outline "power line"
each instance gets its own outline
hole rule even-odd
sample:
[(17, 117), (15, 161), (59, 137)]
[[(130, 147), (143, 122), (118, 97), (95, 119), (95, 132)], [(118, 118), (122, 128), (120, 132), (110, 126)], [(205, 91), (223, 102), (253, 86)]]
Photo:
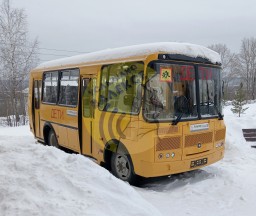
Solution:
[(43, 62), (52, 61), (52, 59), (47, 60), (45, 59), (41, 59), (40, 57), (40, 62)]
[(42, 55), (47, 55), (54, 56), (67, 57), (71, 57), (69, 55), (65, 55), (55, 54), (48, 53), (50, 54), (42, 53), (37, 53), (35, 54)]
[[(37, 47), (37, 49), (41, 50), (45, 50), (58, 52), (62, 52), (73, 53), (73, 55), (78, 54), (82, 54), (91, 53), (89, 52), (85, 52), (74, 50), (57, 49), (55, 48), (38, 47)], [(51, 61), (56, 59), (52, 59), (46, 60), (41, 58), (40, 56), (48, 56), (65, 57), (71, 57), (72, 55), (59, 54), (55, 53), (48, 53), (36, 52), (37, 56), (38, 54), (39, 56), (40, 61)], [(1, 42), (2, 45), (12, 45), (4, 42)], [(26, 45), (22, 46), (25, 47), (30, 48), (34, 48), (34, 47)]]
[[(46, 54), (48, 53), (42, 53), (38, 52), (35, 54), (47, 56), (51, 56), (64, 57), (70, 57), (73, 55), (69, 56), (71, 55), (56, 54), (50, 53)], [(84, 54), (85, 54), (85, 53), (84, 52)]]
[[(81, 52), (77, 51), (65, 50), (54, 49), (46, 48), (37, 48), (40, 49), (44, 50), (57, 51), (74, 53), (75, 52), (81, 54), (86, 54), (91, 52)], [(73, 55), (70, 55), (57, 54), (49, 53), (50, 54), (45, 53), (37, 52), (36, 54), (40, 55), (49, 56), (65, 57), (70, 57)], [(43, 60), (40, 58), (41, 61), (52, 61), (50, 60)]]
[(90, 52), (85, 52), (70, 50), (61, 50), (57, 49), (45, 48), (41, 48), (43, 47), (39, 48), (41, 47), (37, 48), (40, 49), (54, 51), (66, 52), (79, 53), (83, 54), (84, 53), (88, 53)]
[[(91, 53), (87, 51), (87, 52), (73, 50), (69, 50), (59, 49), (52, 48), (38, 47), (38, 49), (45, 50), (55, 51), (60, 52), (64, 52), (79, 53), (81, 54), (86, 53)], [(32, 48), (33, 48), (35, 47), (23, 45), (23, 47)], [(10, 45), (12, 44), (4, 43), (6, 42), (2, 42), (0, 43), (6, 45)]]

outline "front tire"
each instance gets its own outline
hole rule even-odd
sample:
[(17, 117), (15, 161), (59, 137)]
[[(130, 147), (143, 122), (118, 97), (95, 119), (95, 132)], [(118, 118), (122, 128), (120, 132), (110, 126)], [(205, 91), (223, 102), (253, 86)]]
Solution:
[(58, 148), (59, 148), (58, 140), (57, 139), (55, 134), (53, 130), (51, 129), (48, 136), (48, 145)]
[(132, 163), (130, 158), (128, 154), (126, 154), (122, 151), (120, 151), (116, 153), (113, 152), (111, 158), (111, 170), (114, 175), (118, 178), (124, 181), (126, 181), (133, 185), (136, 185), (138, 182), (138, 177), (134, 172)]

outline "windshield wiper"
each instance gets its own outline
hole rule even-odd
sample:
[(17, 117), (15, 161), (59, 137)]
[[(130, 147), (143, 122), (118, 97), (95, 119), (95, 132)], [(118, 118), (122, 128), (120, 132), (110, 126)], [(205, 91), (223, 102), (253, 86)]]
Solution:
[[(189, 112), (188, 109), (189, 111), (188, 104), (188, 99), (184, 96), (179, 96), (176, 100), (174, 104), (175, 109), (179, 113), (176, 119), (174, 121), (173, 119), (172, 125), (177, 125), (180, 121), (184, 113), (188, 113)], [(177, 105), (176, 107), (175, 105), (176, 103)]]
[(173, 120), (172, 125), (177, 125), (180, 121), (184, 113), (183, 112), (179, 114), (175, 120)]

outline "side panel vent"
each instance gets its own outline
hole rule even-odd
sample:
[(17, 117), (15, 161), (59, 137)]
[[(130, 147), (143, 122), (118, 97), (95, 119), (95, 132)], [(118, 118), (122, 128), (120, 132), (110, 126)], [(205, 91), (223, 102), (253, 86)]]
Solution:
[(161, 151), (177, 149), (181, 148), (181, 137), (169, 137), (167, 138), (156, 138), (156, 151)]

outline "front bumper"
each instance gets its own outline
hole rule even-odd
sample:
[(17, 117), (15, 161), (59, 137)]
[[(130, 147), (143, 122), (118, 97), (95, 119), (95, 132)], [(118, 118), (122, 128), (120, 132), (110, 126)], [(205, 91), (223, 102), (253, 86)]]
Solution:
[[(215, 152), (202, 156), (200, 156), (193, 158), (180, 161), (166, 162), (159, 162), (151, 163), (153, 162), (140, 161), (140, 165), (136, 171), (135, 170), (136, 174), (145, 177), (156, 177), (169, 175), (177, 173), (187, 172), (188, 171), (198, 169), (207, 166), (216, 162), (220, 160), (224, 157), (224, 148), (219, 149), (221, 150), (216, 150)], [(207, 158), (207, 164), (193, 168), (190, 168), (191, 162), (192, 161), (201, 159), (203, 158)]]

